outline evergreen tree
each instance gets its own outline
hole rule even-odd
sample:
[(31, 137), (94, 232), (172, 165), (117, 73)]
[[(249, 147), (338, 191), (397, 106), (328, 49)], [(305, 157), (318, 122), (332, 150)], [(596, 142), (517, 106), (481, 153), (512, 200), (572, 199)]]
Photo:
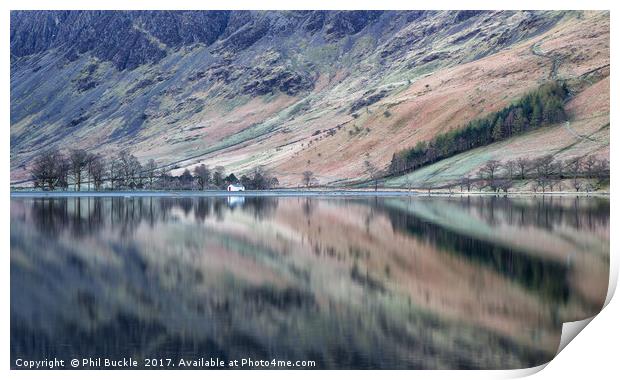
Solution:
[(525, 118), (524, 114), (523, 109), (519, 107), (515, 111), (514, 116), (514, 120), (512, 130), (513, 134), (518, 134), (524, 131), (525, 131)]
[(542, 111), (540, 105), (536, 101), (532, 106), (532, 112), (530, 120), (530, 123), (532, 127), (536, 128), (541, 125), (542, 117)]
[(501, 117), (498, 117), (494, 125), (492, 133), (492, 137), (494, 141), (498, 141), (502, 139), (504, 136), (504, 126)]

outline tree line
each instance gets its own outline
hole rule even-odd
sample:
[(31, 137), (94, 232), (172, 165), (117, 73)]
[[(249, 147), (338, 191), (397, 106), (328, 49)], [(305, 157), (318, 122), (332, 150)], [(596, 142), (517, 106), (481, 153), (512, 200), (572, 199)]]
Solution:
[(479, 170), (474, 177), (466, 176), (456, 183), (462, 191), (471, 191), (476, 188), (480, 190), (487, 189), (508, 192), (514, 185), (515, 181), (529, 180), (531, 191), (559, 191), (566, 190), (562, 186), (567, 186), (576, 191), (593, 191), (599, 189), (609, 180), (610, 172), (609, 160), (602, 158), (598, 158), (594, 156), (576, 157), (564, 160), (556, 160), (552, 155), (546, 155), (541, 157), (533, 159), (520, 158), (503, 162), (496, 160), (487, 161)]
[(239, 178), (233, 173), (226, 174), (223, 166), (217, 166), (212, 169), (203, 164), (194, 167), (192, 171), (186, 168), (179, 176), (171, 175), (171, 168), (167, 166), (159, 166), (155, 160), (149, 159), (144, 165), (132, 154), (126, 150), (121, 151), (115, 156), (108, 159), (99, 154), (93, 154), (81, 149), (72, 149), (66, 155), (55, 148), (51, 148), (44, 151), (36, 157), (31, 168), (31, 175), (34, 187), (46, 190), (67, 190), (71, 188), (76, 191), (80, 191), (84, 186), (97, 191), (104, 190), (146, 189), (161, 190), (191, 190), (224, 189), (230, 184), (236, 184), (240, 183), (248, 190), (259, 190), (276, 188), (279, 184), (278, 179), (262, 166), (257, 167)]
[(438, 135), (434, 139), (417, 143), (414, 147), (402, 150), (394, 153), (388, 171), (389, 176), (411, 171), (468, 150), (490, 144), (547, 125), (565, 121), (566, 115), (563, 104), (568, 95), (567, 86), (557, 81), (552, 81), (541, 86), (536, 90), (527, 94), (514, 103), (486, 117), (474, 120), (468, 123), (466, 127)]

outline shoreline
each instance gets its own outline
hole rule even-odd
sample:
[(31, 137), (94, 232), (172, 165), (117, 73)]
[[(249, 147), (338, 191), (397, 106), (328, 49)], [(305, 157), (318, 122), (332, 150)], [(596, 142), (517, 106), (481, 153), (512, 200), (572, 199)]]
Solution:
[(503, 193), (489, 192), (462, 192), (430, 191), (401, 189), (377, 190), (320, 189), (312, 190), (284, 189), (280, 190), (260, 190), (233, 192), (222, 190), (207, 190), (203, 191), (185, 190), (172, 191), (166, 190), (120, 191), (50, 191), (10, 190), (10, 198), (45, 197), (152, 197), (273, 197), (316, 197), (320, 196), (337, 197), (388, 197), (421, 196), (426, 197), (439, 196), (443, 197), (470, 196), (496, 196), (500, 197), (509, 196), (526, 196), (530, 197), (543, 196), (595, 196), (610, 197), (610, 192), (569, 192), (565, 191), (551, 192), (534, 192), (528, 191)]

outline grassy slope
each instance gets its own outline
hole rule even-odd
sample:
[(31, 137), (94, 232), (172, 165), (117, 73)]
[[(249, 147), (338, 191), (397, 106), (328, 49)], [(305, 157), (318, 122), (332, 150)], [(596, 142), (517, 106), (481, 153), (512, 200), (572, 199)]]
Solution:
[[(435, 186), (439, 186), (454, 182), (467, 175), (473, 175), (488, 160), (496, 160), (505, 161), (521, 157), (534, 158), (548, 154), (552, 154), (558, 159), (563, 160), (577, 156), (595, 155), (609, 157), (609, 77), (591, 86), (570, 101), (566, 106), (572, 121), (568, 126), (564, 123), (540, 129), (496, 143), (459, 154), (405, 175), (388, 179), (385, 184), (388, 187), (413, 187), (420, 186), (425, 183)], [(608, 112), (599, 112), (606, 107)]]

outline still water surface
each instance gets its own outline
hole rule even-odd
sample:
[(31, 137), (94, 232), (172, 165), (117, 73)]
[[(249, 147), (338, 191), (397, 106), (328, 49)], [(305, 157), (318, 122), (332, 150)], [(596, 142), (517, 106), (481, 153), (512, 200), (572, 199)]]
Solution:
[(11, 345), (12, 367), (18, 357), (30, 359), (87, 357), (199, 359), (314, 360), (317, 368), (522, 368), (541, 364), (552, 359), (560, 341), (561, 323), (593, 316), (601, 308), (607, 292), (609, 265), (609, 200), (605, 198), (563, 197), (354, 197), (137, 197), (11, 198)]

